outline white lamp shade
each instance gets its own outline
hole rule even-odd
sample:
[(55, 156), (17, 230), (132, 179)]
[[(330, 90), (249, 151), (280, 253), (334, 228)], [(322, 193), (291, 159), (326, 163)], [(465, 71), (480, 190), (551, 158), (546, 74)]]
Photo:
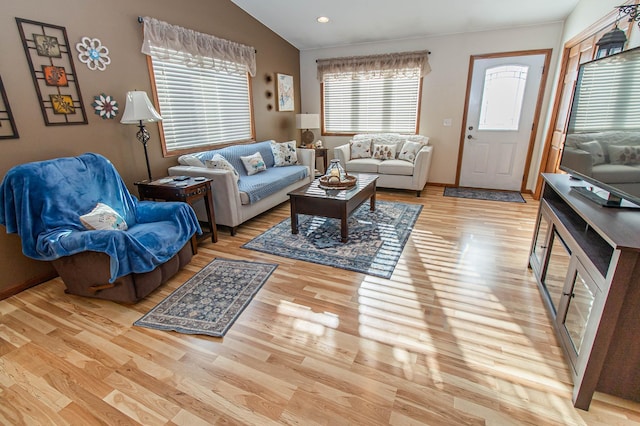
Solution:
[(161, 121), (162, 118), (156, 110), (148, 97), (146, 92), (142, 91), (129, 91), (126, 96), (126, 102), (125, 109), (120, 122), (123, 124), (139, 124), (140, 121), (147, 122), (154, 122)]
[(316, 129), (320, 128), (320, 118), (319, 114), (296, 114), (296, 129)]

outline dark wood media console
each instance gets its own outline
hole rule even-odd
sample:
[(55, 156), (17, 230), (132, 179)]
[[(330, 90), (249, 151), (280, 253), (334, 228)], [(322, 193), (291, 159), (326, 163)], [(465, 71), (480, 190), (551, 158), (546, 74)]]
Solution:
[(582, 184), (563, 174), (544, 174), (544, 186), (530, 254), (530, 265), (536, 276), (540, 290), (571, 369), (574, 383), (573, 400), (575, 407), (588, 410), (594, 392), (599, 391), (640, 402), (640, 211), (636, 209), (603, 207), (574, 192), (570, 187)]

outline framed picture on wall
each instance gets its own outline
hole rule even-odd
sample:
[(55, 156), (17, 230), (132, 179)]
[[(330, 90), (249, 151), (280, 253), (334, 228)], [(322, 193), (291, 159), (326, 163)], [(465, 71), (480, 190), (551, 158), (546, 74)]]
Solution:
[(47, 126), (62, 125), (84, 124), (88, 123), (67, 35), (65, 27), (52, 25), (20, 18), (15, 18), (17, 24), (45, 123)]
[(0, 139), (15, 139), (19, 138), (17, 129), (9, 103), (4, 87), (1, 77), (0, 78)]
[(278, 111), (294, 111), (294, 97), (293, 76), (285, 74), (277, 73), (276, 85), (277, 93), (277, 101)]

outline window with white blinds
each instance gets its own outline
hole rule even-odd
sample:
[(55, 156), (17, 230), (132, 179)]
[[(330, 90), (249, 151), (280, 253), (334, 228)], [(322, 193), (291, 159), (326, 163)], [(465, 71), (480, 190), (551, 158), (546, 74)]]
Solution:
[(583, 64), (580, 69), (568, 129), (568, 133), (575, 133), (612, 130), (638, 130), (640, 126), (640, 74), (640, 48), (617, 54), (613, 56)]
[(382, 132), (417, 133), (418, 114), (420, 98), (421, 78), (419, 74), (414, 77), (377, 77), (357, 79), (346, 79), (328, 74), (324, 77), (323, 88), (323, 121), (325, 134), (352, 134), (368, 132)]
[(160, 112), (163, 118), (161, 125), (164, 134), (163, 139), (166, 153), (178, 153), (204, 147), (225, 144), (253, 139), (252, 112), (248, 73), (243, 72), (214, 69), (214, 59), (204, 59), (210, 62), (203, 67), (188, 67), (185, 53), (161, 51), (154, 47), (151, 58)]

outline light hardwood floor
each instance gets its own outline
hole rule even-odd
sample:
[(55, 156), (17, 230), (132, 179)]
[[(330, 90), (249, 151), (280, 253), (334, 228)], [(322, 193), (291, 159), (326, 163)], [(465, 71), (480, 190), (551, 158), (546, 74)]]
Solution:
[[(640, 404), (597, 393), (589, 411), (575, 410), (571, 403), (571, 378), (526, 260), (538, 203), (526, 195), (526, 204), (478, 201), (443, 197), (441, 187), (428, 187), (420, 199), (411, 192), (378, 191), (378, 199), (422, 203), (424, 207), (391, 280), (263, 254), (239, 246), (288, 216), (287, 203), (241, 226), (235, 238), (223, 229), (218, 244), (204, 243), (188, 267), (144, 301), (132, 306), (66, 295), (61, 280), (55, 279), (0, 302), (0, 424), (141, 424), (145, 425), (254, 424), (313, 424), (550, 425), (640, 425)], [(131, 324), (215, 257), (273, 262), (280, 265), (223, 339), (138, 328)]]

